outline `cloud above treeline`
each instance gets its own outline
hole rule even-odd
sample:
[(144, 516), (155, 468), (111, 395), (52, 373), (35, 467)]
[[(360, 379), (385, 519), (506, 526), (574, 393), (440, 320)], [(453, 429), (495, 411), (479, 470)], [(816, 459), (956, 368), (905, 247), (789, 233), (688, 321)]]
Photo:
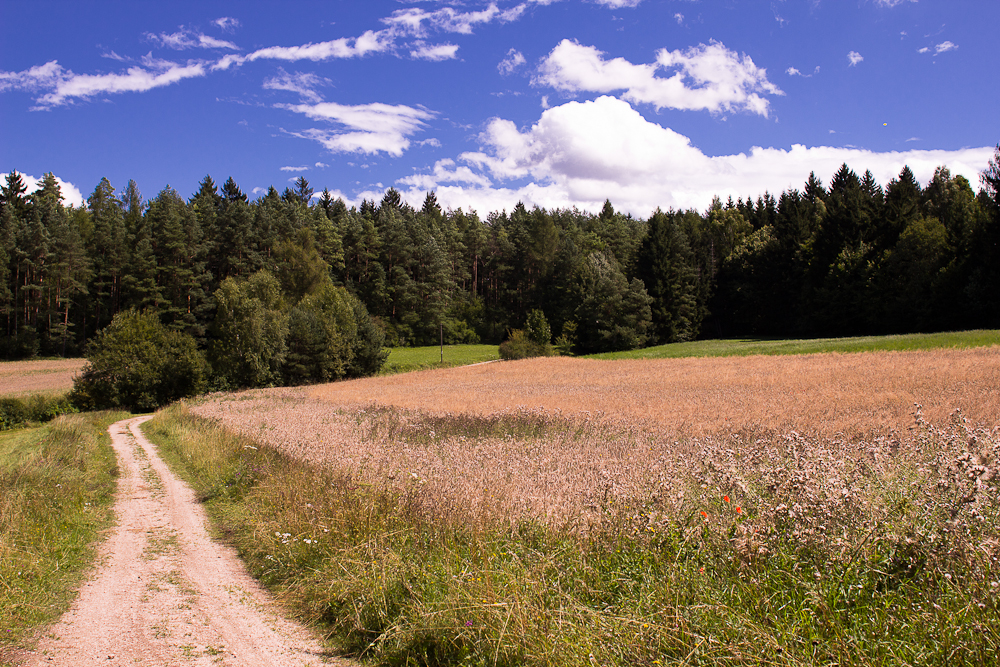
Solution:
[[(495, 117), (480, 136), (482, 150), (460, 155), (461, 167), (451, 160), (437, 162), (429, 173), (411, 175), (397, 181), (408, 201), (418, 206), (427, 190), (434, 190), (444, 206), (471, 208), (484, 212), (511, 208), (518, 202), (546, 207), (575, 207), (597, 212), (608, 198), (616, 208), (644, 218), (657, 208), (708, 209), (713, 197), (754, 198), (768, 191), (776, 196), (791, 188), (801, 189), (811, 171), (826, 183), (844, 162), (860, 174), (869, 169), (883, 186), (908, 165), (922, 183), (929, 181), (936, 167), (946, 164), (954, 175), (963, 175), (976, 187), (978, 175), (993, 155), (993, 147), (947, 150), (918, 150), (880, 153), (856, 148), (792, 145), (789, 149), (753, 147), (749, 152), (711, 157), (693, 145), (688, 137), (649, 121), (625, 101), (607, 95), (592, 101), (567, 103), (544, 111), (536, 124), (521, 131), (510, 121)], [(376, 192), (365, 192), (354, 199), (375, 198)]]
[[(622, 98), (631, 102), (651, 104), (658, 109), (705, 110), (715, 113), (734, 111), (746, 111), (768, 117), (769, 103), (764, 95), (784, 95), (782, 91), (768, 80), (766, 70), (757, 67), (749, 56), (737, 54), (716, 41), (682, 50), (659, 49), (654, 63), (634, 64), (622, 58), (607, 59), (604, 53), (593, 47), (564, 39), (543, 61), (533, 82), (540, 86), (548, 86), (569, 94), (580, 92), (607, 93), (622, 91)], [(658, 76), (661, 70), (668, 76)]]

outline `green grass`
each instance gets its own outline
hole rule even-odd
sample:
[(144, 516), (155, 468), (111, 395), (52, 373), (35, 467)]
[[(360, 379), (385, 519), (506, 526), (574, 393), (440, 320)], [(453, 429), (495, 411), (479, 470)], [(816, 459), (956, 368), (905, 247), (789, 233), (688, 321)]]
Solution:
[(609, 359), (649, 359), (695, 357), (716, 357), (762, 355), (787, 355), (836, 352), (840, 353), (901, 350), (924, 350), (942, 348), (964, 348), (1000, 345), (1000, 330), (972, 330), (974, 331), (861, 337), (775, 340), (769, 339), (726, 339), (706, 340), (669, 344), (637, 350), (590, 355), (590, 358)]
[[(869, 517), (842, 512), (811, 537), (788, 519), (754, 538), (765, 551), (745, 546), (756, 517), (694, 486), (694, 504), (667, 514), (665, 506), (605, 507), (607, 522), (593, 535), (570, 534), (529, 521), (475, 527), (449, 520), (448, 511), (417, 484), (401, 487), (363, 485), (343, 474), (294, 461), (254, 441), (240, 438), (176, 406), (161, 413), (144, 428), (204, 501), (217, 530), (236, 546), (251, 571), (304, 621), (320, 630), (335, 650), (376, 665), (529, 665), (536, 666), (643, 665), (986, 665), (997, 664), (1000, 647), (1000, 573), (996, 550), (1000, 504), (993, 491), (976, 499), (976, 513), (961, 509), (957, 495), (940, 490), (935, 472), (917, 478), (909, 460), (900, 462), (899, 477), (877, 475), (869, 465), (858, 469), (871, 477), (857, 480), (859, 488), (873, 489), (884, 512)], [(928, 430), (925, 441), (931, 459), (957, 441), (949, 434)], [(770, 501), (808, 502), (790, 486)], [(512, 422), (510, 433), (523, 435), (520, 425)]]
[(118, 470), (107, 429), (110, 424), (126, 416), (122, 413), (93, 413), (61, 417), (44, 426), (0, 433), (0, 664), (12, 664), (14, 651), (30, 646), (41, 629), (56, 619), (67, 609), (81, 580), (94, 561), (97, 536), (113, 523), (112, 504)]
[(49, 421), (62, 414), (72, 414), (78, 412), (77, 408), (71, 403), (65, 393), (47, 392), (35, 392), (19, 396), (8, 396), (0, 397), (0, 431), (13, 429)]
[(415, 347), (402, 347), (392, 348), (380, 374), (384, 375), (437, 368), (443, 368), (467, 365), (499, 359), (498, 347), (490, 345), (445, 345), (443, 351), (443, 363), (441, 346)]

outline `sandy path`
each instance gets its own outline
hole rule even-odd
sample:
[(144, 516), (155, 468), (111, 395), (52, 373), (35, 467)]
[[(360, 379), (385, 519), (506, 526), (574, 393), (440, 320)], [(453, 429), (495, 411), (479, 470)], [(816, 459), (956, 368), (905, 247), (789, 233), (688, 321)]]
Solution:
[(138, 428), (149, 416), (120, 421), (109, 428), (121, 471), (115, 508), (119, 523), (103, 547), (101, 565), (70, 611), (48, 632), (26, 665), (99, 665), (116, 666), (155, 665), (295, 666), (328, 664), (318, 643), (305, 630), (277, 617), (273, 603), (244, 569), (233, 550), (212, 541), (205, 530), (205, 515), (190, 488), (171, 473)]

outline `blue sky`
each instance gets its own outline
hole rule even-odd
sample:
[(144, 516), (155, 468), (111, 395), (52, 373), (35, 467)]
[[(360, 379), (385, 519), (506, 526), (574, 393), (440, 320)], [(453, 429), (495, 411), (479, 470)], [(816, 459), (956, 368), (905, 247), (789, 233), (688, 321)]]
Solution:
[(1000, 3), (993, 0), (625, 0), (341, 2), (113, 2), (0, 0), (0, 169), (36, 178), (51, 170), (63, 183), (67, 202), (80, 204), (104, 176), (119, 190), (133, 178), (148, 199), (168, 184), (189, 198), (207, 173), (219, 184), (231, 175), (251, 198), (303, 175), (318, 192), (327, 187), (353, 205), (395, 186), (417, 207), (430, 189), (446, 207), (476, 209), (482, 216), (518, 203), (597, 210), (609, 198), (617, 209), (644, 217), (657, 208), (707, 208), (713, 195), (743, 197), (800, 187), (812, 170), (826, 183), (843, 161), (860, 174), (869, 168), (883, 186), (908, 163), (923, 184), (940, 164), (968, 177), (975, 188), (1000, 136), (1000, 54), (995, 45)]

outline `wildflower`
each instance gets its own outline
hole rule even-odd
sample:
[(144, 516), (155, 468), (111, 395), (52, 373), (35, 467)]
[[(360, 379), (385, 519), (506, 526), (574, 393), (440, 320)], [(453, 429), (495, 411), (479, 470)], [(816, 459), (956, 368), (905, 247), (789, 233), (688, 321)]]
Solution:
[(741, 507), (737, 506), (736, 509), (737, 514), (742, 514), (742, 510)]
[(724, 502), (729, 503), (730, 501), (728, 494), (723, 497)]
[(701, 511), (701, 515), (706, 519), (709, 517), (705, 511)]
[(472, 627), (473, 623), (471, 620), (465, 623), (466, 627)]

